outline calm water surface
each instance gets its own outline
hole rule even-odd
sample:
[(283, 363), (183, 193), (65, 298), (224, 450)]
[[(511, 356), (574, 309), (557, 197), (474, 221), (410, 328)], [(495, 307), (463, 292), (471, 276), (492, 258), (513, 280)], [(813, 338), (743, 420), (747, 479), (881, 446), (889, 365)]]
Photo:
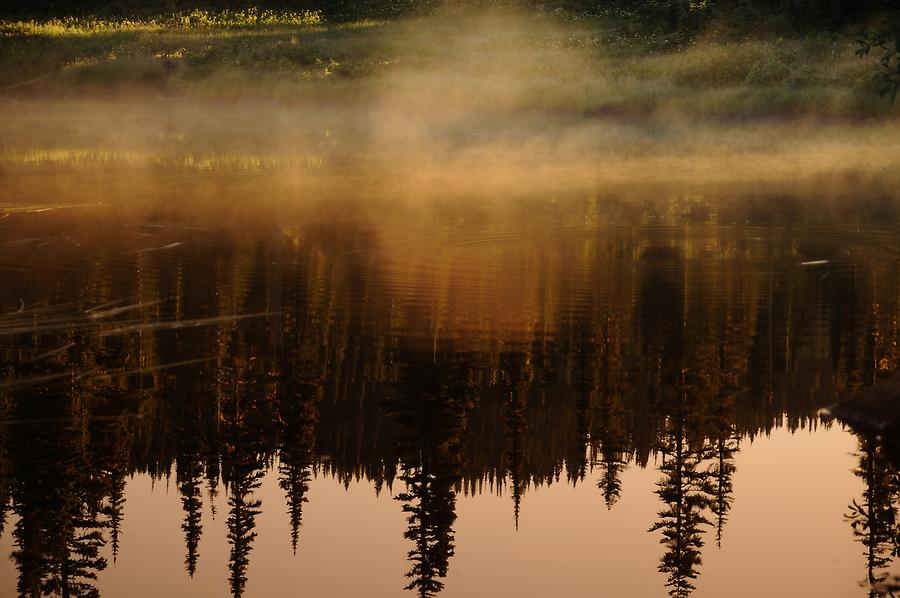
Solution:
[[(42, 168), (30, 183), (9, 184), (0, 216), (0, 522), (0, 595), (145, 596), (698, 596), (875, 596), (869, 585), (897, 571), (900, 477), (885, 448), (817, 415), (820, 409), (894, 371), (900, 353), (897, 203), (882, 192), (861, 189), (845, 203), (781, 193), (699, 194), (676, 191), (641, 198), (598, 191), (499, 202), (478, 197), (419, 205), (345, 201), (300, 211), (251, 209), (238, 218), (210, 208), (179, 210), (209, 200), (164, 184), (131, 190), (144, 207), (131, 211), (127, 184), (102, 205), (55, 197), (40, 205), (21, 189), (66, 189), (79, 173)], [(219, 185), (214, 198), (230, 206), (229, 185)], [(146, 206), (154, 192), (164, 208)]]

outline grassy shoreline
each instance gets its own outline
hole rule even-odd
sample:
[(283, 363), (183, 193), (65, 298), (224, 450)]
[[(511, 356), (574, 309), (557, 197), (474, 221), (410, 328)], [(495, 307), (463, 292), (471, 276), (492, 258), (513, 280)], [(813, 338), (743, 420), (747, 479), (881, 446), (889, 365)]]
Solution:
[[(653, 37), (633, 34), (617, 20), (576, 20), (508, 12), (376, 22), (247, 25), (12, 34), (0, 38), (0, 86), (0, 175), (22, 186), (7, 186), (6, 197), (41, 197), (56, 172), (78, 174), (51, 196), (77, 199), (121, 175), (125, 190), (138, 172), (168, 190), (181, 172), (261, 174), (274, 182), (254, 190), (284, 188), (285, 197), (344, 197), (373, 192), (391, 198), (517, 196), (538, 193), (550, 199), (597, 189), (743, 189), (848, 188), (882, 189), (896, 184), (900, 111), (873, 88), (873, 65), (857, 57), (853, 40), (832, 34), (790, 38), (730, 38), (712, 35), (664, 52)], [(83, 174), (92, 182), (77, 184)]]
[(4, 96), (16, 99), (39, 97), (95, 98), (173, 97), (200, 100), (272, 100), (285, 103), (360, 103), (433, 86), (457, 100), (489, 110), (634, 118), (671, 116), (705, 119), (819, 118), (852, 120), (891, 117), (899, 111), (877, 93), (873, 61), (857, 58), (854, 40), (838, 34), (736, 39), (710, 34), (674, 50), (659, 51), (660, 40), (652, 34), (639, 34), (614, 19), (565, 20), (555, 17), (497, 13), (493, 14), (328, 24), (312, 13), (237, 13), (214, 16), (199, 13), (192, 18), (116, 22), (89, 20), (0, 23), (0, 86)]

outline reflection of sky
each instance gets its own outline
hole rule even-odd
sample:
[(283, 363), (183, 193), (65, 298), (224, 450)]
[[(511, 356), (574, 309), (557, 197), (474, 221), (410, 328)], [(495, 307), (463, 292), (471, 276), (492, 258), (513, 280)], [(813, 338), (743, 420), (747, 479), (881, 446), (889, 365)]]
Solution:
[[(655, 492), (658, 473), (652, 465), (644, 470), (632, 466), (622, 473), (623, 498), (608, 512), (596, 487), (596, 472), (574, 488), (564, 483), (528, 490), (524, 496), (519, 532), (514, 531), (511, 496), (485, 492), (479, 495), (457, 497), (456, 549), (441, 597), (504, 596), (664, 596), (664, 576), (656, 571), (661, 551), (658, 532), (647, 532), (661, 506)], [(853, 539), (843, 516), (849, 503), (863, 492), (861, 480), (854, 476), (856, 439), (847, 432), (820, 427), (816, 432), (779, 430), (743, 445), (736, 457), (734, 506), (719, 550), (708, 530), (695, 597), (815, 596), (841, 598), (864, 595), (857, 582), (865, 577), (863, 547)], [(256, 495), (264, 504), (250, 558), (246, 596), (389, 597), (402, 595), (409, 542), (402, 537), (406, 524), (400, 503), (384, 492), (378, 498), (368, 482), (352, 482), (346, 490), (336, 479), (319, 477), (312, 481), (305, 507), (297, 557), (292, 556), (285, 502), (274, 471), (269, 473)], [(227, 593), (226, 495), (218, 495), (216, 520), (212, 519), (206, 492), (198, 574), (191, 580), (184, 569), (183, 512), (174, 481), (152, 481), (142, 474), (129, 481), (118, 562), (99, 575), (103, 596), (221, 596)], [(0, 560), (2, 591), (11, 592), (16, 575), (12, 560)], [(11, 520), (0, 542), (0, 553), (11, 553)]]

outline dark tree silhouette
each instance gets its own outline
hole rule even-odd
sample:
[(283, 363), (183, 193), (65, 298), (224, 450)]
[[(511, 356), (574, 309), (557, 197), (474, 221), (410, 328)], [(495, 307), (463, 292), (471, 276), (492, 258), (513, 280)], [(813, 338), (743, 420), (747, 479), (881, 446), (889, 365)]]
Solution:
[(227, 538), (231, 548), (229, 558), (229, 582), (232, 595), (238, 598), (243, 595), (247, 579), (246, 573), (255, 536), (255, 518), (261, 511), (261, 502), (253, 498), (254, 491), (259, 488), (265, 467), (262, 451), (263, 433), (257, 419), (260, 415), (260, 398), (255, 391), (259, 390), (258, 381), (250, 377), (232, 394), (227, 397), (222, 411), (226, 414), (224, 453), (222, 459), (222, 477), (229, 493), (228, 503)]
[(576, 434), (567, 458), (567, 472), (570, 482), (574, 485), (583, 480), (587, 472), (588, 460), (588, 452), (592, 426), (591, 415), (592, 400), (597, 392), (598, 384), (598, 347), (589, 330), (589, 324), (583, 323), (575, 349), (576, 364), (574, 375)]
[(854, 473), (864, 481), (865, 487), (861, 500), (853, 500), (845, 517), (858, 541), (863, 545), (866, 562), (866, 584), (869, 588), (869, 598), (888, 596), (888, 592), (878, 591), (877, 586), (889, 577), (889, 567), (895, 558), (900, 556), (898, 549), (898, 536), (900, 532), (898, 514), (900, 507), (900, 478), (894, 465), (888, 458), (883, 447), (873, 440), (860, 436), (859, 445), (859, 464)]
[(724, 530), (733, 501), (733, 477), (736, 471), (734, 457), (739, 448), (739, 439), (734, 432), (733, 421), (733, 395), (720, 395), (709, 409), (709, 417), (706, 427), (706, 431), (710, 438), (709, 456), (712, 462), (709, 469), (711, 489), (710, 496), (710, 510), (715, 517), (716, 543), (717, 547), (721, 547)]
[(532, 378), (530, 355), (523, 353), (505, 353), (500, 355), (500, 382), (504, 395), (505, 418), (509, 449), (507, 456), (507, 471), (513, 500), (515, 529), (519, 527), (522, 496), (529, 482), (526, 472), (525, 449), (527, 426), (525, 418), (528, 391)]
[(734, 455), (737, 450), (737, 441), (730, 437), (720, 437), (715, 439), (713, 448), (714, 462), (710, 471), (711, 475), (711, 492), (710, 509), (715, 517), (716, 539), (717, 548), (721, 546), (724, 529), (727, 522), (733, 499), (733, 488), (732, 479), (736, 469), (734, 462)]
[(261, 511), (261, 502), (250, 498), (251, 494), (259, 485), (260, 474), (254, 472), (246, 465), (240, 465), (240, 469), (246, 469), (245, 473), (238, 474), (229, 485), (229, 513), (227, 521), (228, 535), (228, 541), (231, 547), (229, 559), (229, 581), (232, 594), (236, 598), (242, 596), (247, 581), (246, 570), (249, 565), (249, 556), (252, 549), (252, 542), (256, 538), (255, 525), (255, 518)]
[(279, 471), (279, 485), (285, 493), (291, 530), (290, 534), (292, 550), (296, 554), (302, 517), (303, 504), (309, 500), (306, 496), (311, 478), (312, 468), (314, 462), (315, 426), (317, 419), (316, 403), (320, 399), (321, 385), (292, 381), (288, 385), (296, 390), (285, 392), (280, 406), (281, 428), (281, 441)]
[(125, 493), (125, 475), (124, 471), (117, 471), (112, 474), (109, 502), (110, 524), (110, 543), (114, 564), (118, 558), (122, 522), (124, 517)]
[(598, 487), (602, 493), (607, 509), (611, 509), (619, 499), (621, 491), (621, 484), (620, 475), (627, 465), (628, 449), (628, 440), (625, 429), (625, 411), (616, 396), (604, 392), (601, 397), (595, 418), (598, 423), (597, 439), (599, 443), (599, 455), (598, 464), (601, 470), (598, 482)]
[(10, 485), (12, 481), (10, 469), (10, 456), (8, 448), (8, 400), (5, 394), (0, 391), (0, 538), (4, 534), (7, 515), (10, 506), (11, 499), (10, 494)]
[(405, 368), (397, 396), (387, 401), (384, 408), (400, 425), (402, 431), (395, 442), (401, 456), (401, 479), (406, 487), (397, 497), (407, 515), (408, 527), (404, 535), (415, 546), (407, 555), (412, 564), (407, 576), (410, 580), (405, 589), (414, 591), (422, 598), (437, 595), (444, 587), (442, 579), (447, 575), (450, 559), (454, 553), (453, 524), (455, 520), (456, 487), (459, 481), (462, 462), (461, 445), (466, 428), (467, 417), (474, 400), (470, 388), (468, 367), (454, 363), (445, 363), (442, 368), (435, 364), (414, 362)]
[(455, 493), (452, 488), (452, 483), (443, 472), (437, 472), (423, 458), (422, 462), (407, 464), (401, 476), (406, 489), (396, 497), (405, 503), (402, 510), (407, 514), (409, 526), (403, 537), (414, 542), (414, 548), (407, 554), (412, 566), (407, 576), (410, 580), (405, 589), (414, 591), (421, 597), (434, 596), (444, 588), (442, 580), (447, 574), (450, 560), (454, 553), (452, 526), (455, 520)]
[[(97, 471), (93, 484), (101, 499), (105, 496), (105, 501), (100, 508), (100, 512), (106, 517), (106, 523), (109, 528), (109, 540), (114, 563), (118, 556), (122, 523), (124, 518), (126, 498), (125, 494), (126, 478), (130, 469), (129, 454), (133, 441), (130, 425), (131, 418), (128, 412), (106, 416), (99, 416), (92, 425), (91, 436), (94, 440), (89, 461)], [(112, 404), (122, 399), (121, 393), (108, 393), (103, 403)]]
[(185, 562), (186, 570), (192, 578), (196, 572), (199, 558), (198, 548), (202, 533), (202, 488), (203, 470), (202, 463), (199, 453), (181, 455), (177, 462), (177, 479), (182, 506), (184, 513), (184, 519), (181, 527), (184, 533), (186, 550)]
[[(199, 560), (199, 546), (203, 529), (202, 525), (204, 466), (212, 449), (207, 442), (209, 429), (217, 425), (207, 421), (211, 419), (219, 420), (218, 414), (210, 409), (210, 405), (220, 405), (210, 387), (204, 384), (196, 371), (190, 370), (179, 376), (177, 385), (164, 395), (168, 400), (166, 406), (173, 419), (179, 426), (175, 437), (176, 449), (175, 461), (176, 481), (184, 514), (181, 528), (184, 534), (185, 548), (185, 569), (191, 578), (196, 574)], [(217, 467), (214, 476), (219, 477)]]
[[(701, 438), (692, 443), (688, 436), (684, 415), (676, 413), (670, 420), (659, 446), (662, 462), (660, 469), (665, 476), (658, 482), (657, 494), (666, 507), (658, 513), (659, 519), (649, 530), (662, 532), (661, 543), (667, 548), (658, 569), (668, 576), (666, 585), (672, 598), (685, 598), (695, 590), (694, 582), (699, 574), (697, 569), (701, 563), (704, 527), (712, 525), (704, 513), (710, 506), (713, 489), (708, 472), (703, 470), (701, 465), (707, 455)], [(686, 393), (682, 393), (680, 409), (688, 407)]]
[(52, 387), (41, 393), (43, 401), (22, 401), (16, 416), (23, 420), (42, 420), (50, 422), (15, 426), (11, 445), (14, 476), (19, 480), (13, 491), (14, 508), (18, 518), (13, 534), (18, 548), (11, 554), (19, 571), (18, 594), (25, 596), (55, 594), (75, 597), (100, 595), (93, 582), (108, 563), (100, 553), (106, 542), (104, 532), (110, 526), (110, 477), (92, 458), (105, 452), (93, 444), (89, 425), (91, 413), (81, 404), (76, 404), (64, 388)]

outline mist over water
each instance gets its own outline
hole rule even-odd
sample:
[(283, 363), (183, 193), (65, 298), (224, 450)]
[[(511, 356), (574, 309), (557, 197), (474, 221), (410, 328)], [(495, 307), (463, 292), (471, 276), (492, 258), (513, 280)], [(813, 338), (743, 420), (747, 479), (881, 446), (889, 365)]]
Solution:
[[(830, 118), (702, 118), (669, 101), (639, 112), (592, 108), (587, 99), (641, 84), (636, 73), (611, 71), (576, 25), (503, 13), (464, 21), (408, 21), (378, 36), (370, 54), (387, 68), (365, 77), (310, 82), (307, 98), (280, 98), (246, 83), (230, 97), (125, 90), (113, 99), (88, 96), (5, 98), (0, 115), (0, 506), (0, 596), (63, 592), (110, 596), (271, 596), (296, 588), (314, 596), (634, 595), (639, 596), (884, 596), (884, 581), (897, 572), (898, 463), (889, 448), (820, 416), (820, 410), (896, 370), (900, 308), (897, 122)], [(226, 69), (210, 74), (208, 85), (238, 76)]]
[[(775, 115), (761, 98), (758, 118), (747, 101), (765, 97), (766, 88), (741, 87), (743, 73), (759, 60), (755, 46), (701, 44), (679, 53), (621, 59), (622, 48), (589, 28), (543, 16), (506, 12), (481, 14), (450, 11), (443, 17), (403, 21), (387, 27), (373, 23), (364, 37), (270, 34), (275, 48), (311, 48), (333, 43), (332, 60), (365, 67), (365, 71), (297, 80), (249, 72), (225, 60), (164, 91), (127, 87), (92, 93), (89, 86), (62, 95), (35, 94), (5, 99), (0, 124), (5, 203), (44, 203), (50, 194), (76, 202), (116, 200), (117, 186), (141, 178), (141, 188), (166, 193), (186, 182), (165, 167), (211, 172), (267, 173), (251, 186), (254, 204), (288, 196), (288, 204), (360, 194), (419, 202), (435, 197), (503, 196), (627, 187), (643, 192), (676, 186), (680, 189), (759, 190), (759, 185), (827, 193), (856, 190), (860, 180), (893, 189), (897, 183), (896, 118), (855, 119), (828, 112), (842, 94), (823, 91), (820, 101)], [(856, 59), (846, 47), (836, 46), (826, 74), (847, 71)], [(39, 164), (54, 168), (41, 170), (37, 181), (25, 175)], [(81, 179), (74, 185), (64, 177), (72, 170)], [(68, 69), (75, 74), (89, 67), (76, 62)]]

